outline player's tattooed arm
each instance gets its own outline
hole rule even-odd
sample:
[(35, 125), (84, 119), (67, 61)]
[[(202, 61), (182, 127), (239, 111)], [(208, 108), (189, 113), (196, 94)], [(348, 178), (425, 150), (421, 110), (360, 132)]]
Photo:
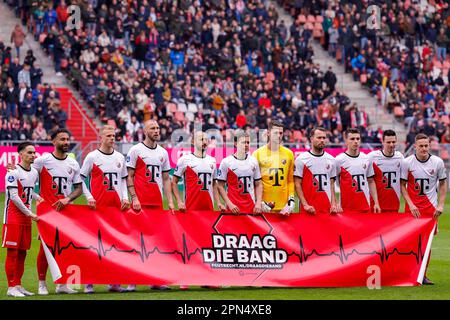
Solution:
[(55, 207), (56, 211), (60, 211), (62, 209), (71, 202), (78, 198), (83, 192), (82, 187), (82, 183), (79, 183), (74, 185), (74, 190), (66, 197), (57, 201), (52, 205)]
[(128, 171), (127, 184), (128, 191), (130, 195), (132, 202), (132, 206), (133, 210), (138, 211), (142, 210), (141, 209), (141, 205), (138, 198), (136, 194), (134, 183), (135, 173), (135, 169), (133, 168), (128, 167), (127, 170)]

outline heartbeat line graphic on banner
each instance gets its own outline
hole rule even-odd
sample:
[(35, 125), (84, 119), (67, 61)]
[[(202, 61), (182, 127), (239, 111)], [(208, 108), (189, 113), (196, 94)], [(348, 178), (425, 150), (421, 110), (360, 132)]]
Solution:
[(103, 244), (101, 232), (102, 231), (98, 230), (98, 239), (97, 246), (90, 245), (85, 247), (76, 245), (71, 241), (65, 246), (61, 246), (59, 232), (58, 228), (56, 228), (54, 243), (54, 245), (52, 246), (47, 245), (53, 256), (56, 254), (61, 255), (63, 251), (73, 248), (75, 250), (91, 250), (96, 251), (98, 256), (99, 260), (102, 260), (102, 257), (106, 257), (109, 252), (114, 251), (122, 253), (135, 253), (139, 255), (142, 262), (144, 262), (148, 259), (150, 255), (157, 253), (164, 255), (172, 255), (176, 254), (181, 256), (183, 263), (190, 260), (192, 256), (198, 253), (201, 253), (201, 249), (198, 248), (191, 252), (189, 252), (186, 241), (185, 234), (183, 234), (183, 251), (181, 252), (177, 250), (169, 251), (168, 252), (162, 251), (157, 247), (147, 251), (143, 234), (140, 234), (140, 249), (128, 249), (130, 250), (119, 249), (113, 244), (107, 249), (105, 249)]
[(341, 234), (339, 237), (339, 252), (333, 251), (326, 253), (320, 253), (314, 248), (310, 253), (306, 253), (304, 248), (302, 236), (299, 237), (300, 253), (292, 252), (287, 256), (294, 256), (298, 257), (300, 264), (307, 262), (310, 257), (314, 255), (321, 257), (332, 256), (336, 256), (340, 261), (343, 264), (348, 261), (349, 257), (353, 255), (364, 256), (378, 255), (382, 264), (388, 261), (389, 257), (395, 254), (402, 256), (414, 256), (418, 265), (423, 259), (424, 255), (422, 249), (422, 236), (420, 233), (418, 237), (417, 251), (412, 250), (407, 252), (402, 252), (395, 248), (388, 252), (386, 247), (382, 236), (379, 237), (380, 241), (381, 251), (377, 251), (361, 252), (355, 249), (351, 250), (350, 252), (346, 253), (344, 246), (343, 240)]
[[(102, 238), (101, 231), (98, 229), (97, 238), (97, 246), (90, 245), (88, 246), (77, 246), (71, 240), (66, 246), (61, 246), (59, 231), (57, 227), (56, 230), (53, 246), (47, 245), (53, 256), (62, 254), (62, 252), (71, 248), (75, 250), (92, 250), (96, 252), (99, 260), (107, 256), (108, 253), (113, 251), (121, 253), (125, 253), (138, 254), (143, 264), (153, 254), (157, 253), (163, 255), (178, 255), (181, 257), (183, 264), (190, 261), (191, 257), (202, 252), (201, 247), (189, 252), (185, 235), (183, 232), (182, 240), (183, 246), (182, 251), (177, 250), (169, 251), (161, 251), (156, 245), (152, 250), (147, 250), (143, 234), (140, 234), (140, 249), (135, 248), (126, 250), (117, 248), (114, 244), (105, 250)], [(313, 255), (320, 257), (334, 256), (338, 258), (342, 264), (345, 264), (351, 256), (355, 255), (360, 256), (367, 256), (378, 255), (382, 264), (386, 263), (390, 257), (394, 255), (403, 256), (414, 256), (418, 265), (423, 260), (424, 256), (422, 249), (422, 235), (419, 233), (417, 247), (416, 251), (412, 250), (410, 251), (402, 252), (395, 248), (388, 252), (382, 236), (379, 237), (381, 250), (379, 251), (375, 250), (365, 252), (354, 249), (346, 253), (343, 240), (341, 234), (339, 237), (339, 250), (335, 251), (319, 253), (315, 248), (308, 252), (305, 250), (302, 237), (299, 237), (299, 241), (300, 253), (292, 252), (287, 255), (298, 257), (300, 265), (307, 262)]]

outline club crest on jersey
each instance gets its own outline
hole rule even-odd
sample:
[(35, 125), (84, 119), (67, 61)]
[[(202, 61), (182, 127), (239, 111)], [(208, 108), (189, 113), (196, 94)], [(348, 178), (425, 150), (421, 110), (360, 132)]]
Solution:
[(161, 163), (162, 163), (164, 159), (163, 159), (162, 155), (159, 159)]
[(213, 164), (210, 164), (210, 165), (211, 170), (215, 169), (214, 168)]
[(366, 169), (367, 167), (367, 165), (365, 164), (363, 164), (363, 169)]
[(284, 166), (285, 165), (287, 161), (285, 160), (287, 159), (282, 159), (281, 162)]
[(12, 183), (13, 181), (14, 183), (15, 178), (13, 176), (9, 176), (8, 178), (8, 182)]
[(330, 164), (327, 164), (326, 169), (327, 170), (331, 169), (330, 168)]
[(435, 173), (435, 170), (433, 169), (428, 172), (432, 175)]
[(256, 169), (254, 165), (252, 165), (251, 168), (252, 172), (255, 172)]
[(126, 158), (126, 162), (130, 162), (130, 156), (127, 156)]
[(73, 171), (72, 168), (68, 168), (68, 173), (71, 174), (72, 174)]
[(121, 162), (117, 163), (117, 167), (120, 168), (121, 168), (121, 163), (119, 163)]

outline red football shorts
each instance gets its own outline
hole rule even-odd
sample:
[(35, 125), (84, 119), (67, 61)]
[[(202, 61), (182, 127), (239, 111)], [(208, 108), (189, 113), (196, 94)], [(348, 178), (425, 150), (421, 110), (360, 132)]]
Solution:
[(31, 246), (32, 229), (32, 225), (8, 224), (4, 224), (2, 230), (2, 247), (7, 248), (23, 250), (29, 250)]

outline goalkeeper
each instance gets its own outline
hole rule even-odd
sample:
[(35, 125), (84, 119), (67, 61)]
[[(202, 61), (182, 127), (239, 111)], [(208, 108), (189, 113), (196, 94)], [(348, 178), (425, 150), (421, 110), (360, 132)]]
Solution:
[(282, 123), (276, 120), (272, 120), (269, 125), (268, 132), (268, 141), (267, 145), (261, 147), (252, 154), (257, 160), (260, 167), (263, 186), (262, 207), (262, 212), (272, 212), (279, 213), (283, 215), (288, 215), (294, 211), (295, 207), (295, 201), (294, 194), (295, 190), (293, 172), (294, 174), (294, 155), (291, 150), (281, 145), (284, 128)]

